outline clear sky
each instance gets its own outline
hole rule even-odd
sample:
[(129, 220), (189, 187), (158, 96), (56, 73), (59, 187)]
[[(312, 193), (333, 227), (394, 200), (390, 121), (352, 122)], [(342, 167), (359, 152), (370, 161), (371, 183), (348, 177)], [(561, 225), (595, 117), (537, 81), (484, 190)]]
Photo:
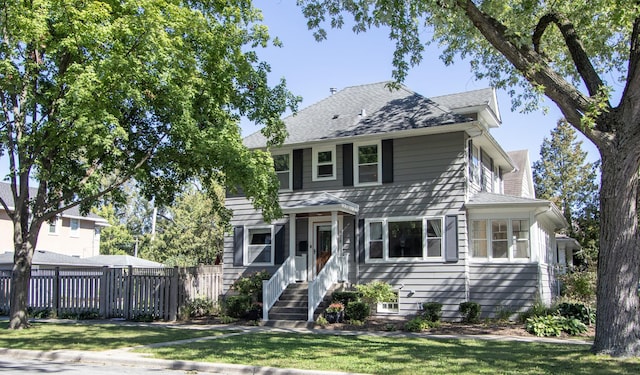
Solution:
[[(285, 45), (281, 48), (272, 47), (256, 51), (260, 58), (270, 64), (272, 69), (271, 79), (274, 85), (282, 76), (286, 78), (288, 87), (294, 94), (304, 97), (298, 108), (302, 109), (330, 95), (330, 87), (340, 89), (351, 86), (391, 80), (392, 65), (391, 65), (394, 43), (390, 41), (386, 30), (373, 30), (359, 34), (354, 34), (348, 26), (341, 30), (328, 30), (328, 40), (316, 42), (299, 8), (295, 6), (295, 0), (254, 0), (254, 6), (263, 10), (264, 20), (272, 37), (278, 37)], [(499, 129), (492, 130), (492, 134), (506, 151), (528, 149), (531, 161), (537, 161), (543, 138), (548, 136), (562, 115), (553, 102), (545, 101), (548, 111), (546, 115), (541, 111), (525, 114), (511, 111), (511, 100), (505, 90), (498, 90), (497, 95), (503, 123)], [(412, 69), (404, 83), (409, 89), (427, 97), (478, 89), (488, 87), (489, 83), (475, 80), (467, 61), (460, 61), (448, 67), (438, 58), (439, 52), (434, 46), (424, 53), (424, 60), (419, 66)], [(588, 161), (598, 160), (599, 156), (596, 147), (579, 133), (579, 139), (583, 141), (582, 149), (589, 152)], [(242, 127), (244, 136), (258, 130), (255, 125), (243, 121)]]

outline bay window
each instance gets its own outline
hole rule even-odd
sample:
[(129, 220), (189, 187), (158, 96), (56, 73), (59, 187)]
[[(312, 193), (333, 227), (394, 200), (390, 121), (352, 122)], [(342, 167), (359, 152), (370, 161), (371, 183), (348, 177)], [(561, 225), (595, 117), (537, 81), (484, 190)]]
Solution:
[(481, 219), (481, 220), (471, 220), (470, 241), (470, 253), (472, 258), (481, 259), (498, 260), (530, 259), (530, 240), (529, 229), (530, 223), (528, 219)]

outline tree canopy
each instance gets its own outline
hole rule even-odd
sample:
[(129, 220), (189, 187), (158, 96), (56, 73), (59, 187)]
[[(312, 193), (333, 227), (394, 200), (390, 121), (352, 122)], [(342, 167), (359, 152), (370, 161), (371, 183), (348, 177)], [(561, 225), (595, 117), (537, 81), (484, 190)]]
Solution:
[[(145, 196), (160, 204), (170, 202), (183, 183), (198, 174), (207, 187), (214, 181), (243, 191), (268, 220), (280, 214), (277, 199), (278, 183), (269, 154), (262, 151), (249, 151), (242, 144), (238, 123), (242, 115), (263, 126), (263, 132), (273, 145), (281, 142), (287, 132), (279, 116), (288, 109), (294, 110), (299, 100), (287, 90), (284, 80), (271, 86), (267, 79), (270, 66), (259, 59), (255, 50), (271, 42), (265, 25), (260, 24), (262, 14), (246, 1), (117, 0), (89, 1), (36, 0), (4, 2), (0, 18), (0, 151), (9, 161), (13, 202), (0, 201), (14, 223), (15, 264), (13, 268), (10, 329), (26, 326), (26, 296), (32, 255), (41, 223), (77, 204), (86, 213), (99, 196), (122, 197), (119, 190), (126, 181), (135, 179)], [(31, 195), (28, 189), (30, 181), (37, 181), (37, 194)]]
[(596, 337), (593, 348), (596, 352), (624, 356), (640, 356), (640, 318), (637, 312), (640, 307), (637, 289), (640, 278), (640, 240), (637, 215), (638, 173), (640, 166), (640, 28), (640, 4), (635, 0), (586, 0), (564, 1), (500, 0), (421, 0), (417, 1), (357, 0), (297, 0), (318, 40), (326, 37), (325, 27), (341, 27), (346, 24), (345, 16), (352, 15), (352, 27), (355, 32), (363, 32), (373, 27), (388, 26), (390, 39), (396, 42), (393, 77), (402, 82), (411, 67), (421, 62), (425, 44), (436, 43), (443, 48), (441, 59), (449, 65), (458, 57), (468, 59), (477, 78), (487, 78), (495, 87), (505, 89), (512, 95), (514, 107), (530, 110), (537, 108), (539, 98), (544, 95), (556, 104), (570, 124), (594, 143), (600, 152), (602, 163), (600, 202), (600, 245), (598, 268)]

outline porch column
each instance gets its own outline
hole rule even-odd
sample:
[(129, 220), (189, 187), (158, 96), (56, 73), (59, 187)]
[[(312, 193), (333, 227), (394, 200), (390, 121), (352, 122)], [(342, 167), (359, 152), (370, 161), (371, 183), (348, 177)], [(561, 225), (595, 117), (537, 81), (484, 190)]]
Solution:
[(289, 215), (289, 227), (290, 231), (289, 236), (289, 257), (295, 257), (296, 253), (296, 215), (297, 214), (293, 213)]
[(338, 255), (338, 218), (337, 211), (332, 211), (331, 214), (331, 253), (334, 255)]

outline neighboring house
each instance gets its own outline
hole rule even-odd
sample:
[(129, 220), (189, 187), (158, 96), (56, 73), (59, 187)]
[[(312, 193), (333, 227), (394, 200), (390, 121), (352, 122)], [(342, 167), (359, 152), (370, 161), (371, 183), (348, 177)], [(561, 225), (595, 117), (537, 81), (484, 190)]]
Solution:
[[(136, 268), (164, 268), (163, 264), (131, 256), (127, 255), (100, 255), (87, 258), (81, 258), (74, 256), (70, 256), (48, 251), (36, 250), (32, 261), (32, 269), (37, 270), (61, 268), (66, 269), (79, 268), (83, 269), (90, 268), (100, 268), (104, 267), (115, 268), (126, 268), (130, 266)], [(0, 271), (5, 270), (11, 270), (14, 263), (13, 256), (13, 252), (0, 253)]]
[[(284, 288), (296, 281), (308, 282), (309, 289), (306, 320), (312, 320), (319, 301), (334, 283), (361, 284), (380, 279), (389, 283), (398, 291), (398, 300), (378, 305), (377, 315), (408, 316), (417, 313), (423, 302), (434, 301), (443, 303), (444, 318), (458, 318), (458, 305), (465, 301), (480, 302), (484, 316), (491, 316), (499, 309), (522, 311), (538, 299), (549, 303), (554, 289), (553, 270), (556, 248), (554, 232), (568, 224), (551, 202), (534, 198), (529, 166), (517, 170), (517, 165), (489, 133), (501, 123), (494, 89), (485, 89), (430, 98), (423, 97), (405, 87), (391, 92), (383, 82), (346, 88), (284, 120), (289, 134), (282, 147), (271, 149), (281, 188), (279, 199), (285, 218), (267, 224), (245, 197), (228, 195), (226, 204), (233, 212), (234, 234), (225, 238), (224, 259), (224, 289), (226, 293), (238, 277), (264, 269), (275, 275), (266, 285), (264, 311), (267, 315)], [(258, 132), (245, 138), (245, 144), (251, 149), (266, 149), (266, 139)], [(504, 178), (514, 171), (520, 182), (519, 194), (506, 196), (507, 184)]]
[[(82, 257), (88, 257), (100, 255), (100, 233), (102, 228), (109, 225), (107, 220), (95, 214), (81, 215), (77, 206), (65, 211), (53, 220), (42, 225), (37, 240), (36, 250), (44, 250), (69, 256)], [(0, 252), (14, 252), (13, 241), (13, 223), (1, 205), (0, 208)], [(13, 200), (10, 185), (6, 183), (0, 183), (0, 195), (12, 210)], [(36, 195), (36, 190), (32, 187), (32, 196)]]

